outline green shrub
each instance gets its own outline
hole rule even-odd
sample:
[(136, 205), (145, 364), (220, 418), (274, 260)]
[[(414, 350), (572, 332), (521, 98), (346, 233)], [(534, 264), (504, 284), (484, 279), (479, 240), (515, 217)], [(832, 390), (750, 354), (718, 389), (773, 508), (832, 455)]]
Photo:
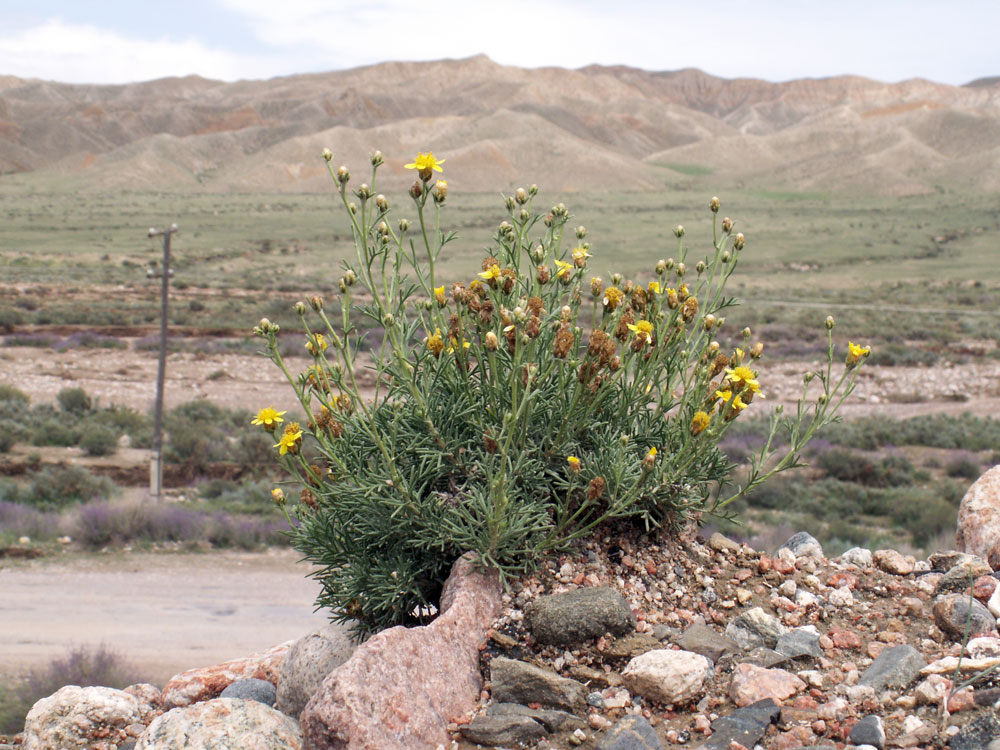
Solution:
[(83, 388), (77, 387), (61, 389), (57, 395), (57, 400), (61, 409), (66, 412), (78, 416), (91, 410), (92, 406), (92, 400)]
[(109, 427), (91, 421), (82, 427), (78, 443), (79, 447), (92, 456), (103, 456), (115, 453), (118, 446), (118, 437), (115, 431)]
[[(639, 280), (585, 278), (591, 248), (581, 226), (570, 248), (569, 212), (562, 203), (538, 214), (533, 207), (538, 189), (520, 190), (506, 200), (507, 212), (484, 255), (481, 274), (467, 284), (441, 285), (434, 268), (454, 236), (437, 230), (448, 187), (431, 179), (437, 162), (422, 153), (414, 164), (422, 178), (411, 190), (415, 221), (391, 219), (387, 200), (365, 185), (350, 195), (345, 168), (337, 179), (355, 241), (356, 261), (340, 281), (341, 295), (330, 318), (320, 298), (296, 306), (306, 333), (290, 350), (300, 354), (304, 343), (314, 358), (310, 369), (296, 377), (288, 371), (278, 327), (264, 318), (254, 331), (265, 338), (269, 356), (287, 376), (307, 417), (307, 424), (284, 423), (271, 408), (258, 413), (296, 484), (310, 488), (293, 509), (299, 523), (291, 531), (294, 546), (319, 569), (320, 603), (337, 619), (356, 621), (365, 632), (412, 621), (435, 597), (453, 560), (468, 549), (506, 576), (515, 574), (604, 524), (629, 522), (670, 530), (703, 510), (727, 515), (729, 503), (773, 474), (792, 467), (816, 430), (831, 420), (840, 397), (849, 393), (867, 349), (853, 346), (845, 369), (824, 367), (815, 377), (810, 403), (803, 403), (795, 419), (773, 416), (767, 433), (787, 432), (788, 452), (776, 457), (767, 447), (752, 461), (744, 489), (725, 490), (730, 464), (716, 445), (759, 390), (754, 343), (747, 331), (738, 350), (714, 342), (724, 312), (735, 303), (723, 292), (741, 254), (745, 238), (719, 217), (717, 198), (712, 200), (713, 242), (704, 253), (690, 251), (678, 226), (676, 255)], [(370, 350), (375, 397), (361, 396), (355, 374), (359, 350)], [(832, 318), (826, 332), (828, 363), (833, 359)], [(382, 156), (373, 156), (372, 186)]]
[(0, 384), (0, 402), (8, 402), (21, 408), (26, 408), (30, 402), (29, 396), (19, 389), (13, 386), (5, 384)]
[(852, 482), (874, 487), (891, 487), (912, 484), (914, 480), (914, 468), (911, 462), (904, 457), (891, 455), (883, 458), (872, 458), (848, 449), (834, 448), (820, 455), (816, 462), (817, 466), (825, 471), (829, 476), (844, 482)]
[(75, 426), (59, 418), (48, 418), (37, 422), (31, 434), (32, 444), (36, 446), (49, 446), (72, 447), (77, 445), (79, 438), (79, 433)]
[(982, 473), (982, 469), (980, 463), (971, 457), (966, 456), (962, 456), (954, 459), (946, 465), (945, 470), (948, 476), (954, 478), (960, 478), (972, 480), (978, 479)]
[(43, 509), (59, 508), (78, 503), (110, 497), (115, 490), (115, 485), (107, 478), (94, 475), (82, 467), (74, 466), (58, 466), (44, 468), (30, 475), (16, 497), (4, 498)]

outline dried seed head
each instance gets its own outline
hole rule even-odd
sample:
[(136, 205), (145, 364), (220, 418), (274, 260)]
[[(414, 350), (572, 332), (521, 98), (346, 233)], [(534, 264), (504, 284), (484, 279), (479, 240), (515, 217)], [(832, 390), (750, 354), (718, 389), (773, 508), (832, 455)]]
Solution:
[(423, 193), (423, 187), (421, 181), (415, 181), (409, 189), (409, 195), (415, 200), (419, 199)]
[(575, 341), (575, 338), (570, 330), (562, 329), (556, 333), (553, 350), (553, 354), (556, 358), (563, 359), (567, 356), (571, 348)]
[(697, 299), (694, 295), (686, 299), (681, 307), (681, 317), (686, 322), (690, 322), (697, 314), (699, 308), (699, 304)]
[(539, 283), (543, 285), (549, 283), (551, 276), (549, 267), (546, 265), (539, 265), (537, 268), (537, 279)]
[(590, 481), (586, 492), (586, 498), (591, 501), (595, 501), (601, 499), (605, 489), (606, 483), (603, 477), (597, 476)]

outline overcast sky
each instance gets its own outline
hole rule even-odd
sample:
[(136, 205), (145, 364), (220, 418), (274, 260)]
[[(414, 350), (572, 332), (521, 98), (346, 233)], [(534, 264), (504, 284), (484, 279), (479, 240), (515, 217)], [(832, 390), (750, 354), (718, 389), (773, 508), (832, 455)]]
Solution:
[(955, 84), (1000, 73), (1000, 0), (641, 0), (434, 0), (417, 3), (401, 0), (159, 0), (0, 0), (0, 74), (73, 82), (123, 82), (189, 74), (231, 80), (348, 68), (382, 61), (457, 58), (483, 53), (500, 63), (528, 67), (549, 66), (578, 67), (593, 63), (624, 64), (657, 71), (696, 67), (722, 77), (755, 77), (775, 81), (852, 73), (890, 82), (916, 77)]

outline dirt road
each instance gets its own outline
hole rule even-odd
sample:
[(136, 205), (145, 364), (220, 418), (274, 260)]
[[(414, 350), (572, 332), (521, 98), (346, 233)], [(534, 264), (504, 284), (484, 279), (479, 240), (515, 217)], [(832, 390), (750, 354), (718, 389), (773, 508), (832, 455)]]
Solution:
[(306, 567), (296, 563), (297, 554), (286, 549), (259, 553), (217, 552), (204, 554), (124, 553), (66, 559), (46, 558), (21, 563), (0, 562), (0, 672), (17, 673), (45, 665), (50, 658), (63, 655), (71, 646), (109, 644), (151, 681), (160, 684), (178, 671), (240, 657), (300, 636), (326, 622), (324, 613), (313, 613), (313, 601), (320, 587), (305, 575)]

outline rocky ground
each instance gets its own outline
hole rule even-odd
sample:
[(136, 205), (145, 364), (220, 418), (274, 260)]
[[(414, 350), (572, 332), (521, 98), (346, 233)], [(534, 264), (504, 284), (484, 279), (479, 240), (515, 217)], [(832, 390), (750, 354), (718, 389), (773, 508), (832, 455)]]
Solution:
[(504, 597), (505, 611), (495, 623), (481, 657), (487, 687), (481, 706), (451, 724), (458, 747), (592, 748), (626, 750), (681, 746), (737, 750), (757, 746), (772, 750), (869, 744), (879, 748), (981, 748), (1000, 735), (994, 705), (1000, 696), (993, 674), (980, 677), (973, 685), (953, 692), (957, 657), (962, 656), (971, 577), (974, 597), (971, 635), (959, 671), (960, 684), (1000, 661), (994, 614), (1000, 614), (996, 577), (981, 559), (946, 552), (919, 562), (893, 551), (853, 550), (833, 562), (825, 559), (816, 540), (800, 534), (776, 554), (758, 552), (716, 534), (707, 541), (690, 535), (663, 542), (639, 534), (604, 534), (575, 555), (562, 558), (516, 584)]

